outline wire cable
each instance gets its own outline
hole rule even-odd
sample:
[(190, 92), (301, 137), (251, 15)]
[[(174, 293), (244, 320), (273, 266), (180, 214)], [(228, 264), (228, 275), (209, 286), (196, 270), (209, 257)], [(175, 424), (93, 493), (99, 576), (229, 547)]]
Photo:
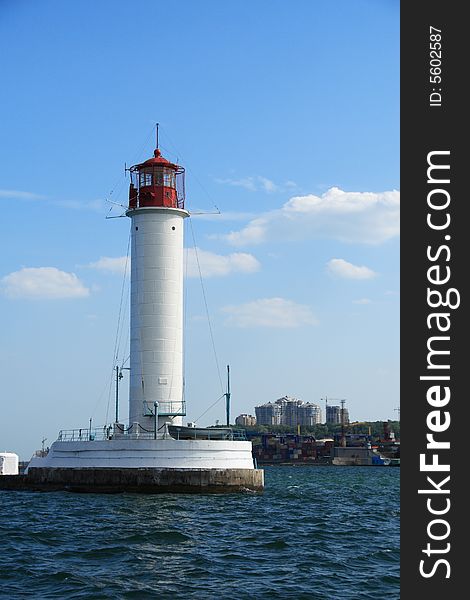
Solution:
[(120, 333), (122, 326), (122, 318), (124, 294), (125, 286), (126, 282), (128, 265), (129, 261), (130, 244), (131, 238), (131, 230), (129, 230), (128, 242), (126, 256), (125, 266), (122, 284), (121, 291), (120, 303), (118, 316), (118, 320), (113, 356), (113, 364), (117, 362), (118, 358), (119, 347), (120, 339)]
[[(191, 175), (199, 186), (208, 199), (218, 211), (213, 214), (220, 214), (220, 211), (208, 191), (189, 166), (189, 164), (179, 152), (175, 145), (170, 138), (165, 128), (165, 137), (173, 148), (174, 152), (168, 150), (171, 154), (178, 155), (176, 162), (178, 162), (178, 158), (181, 158), (185, 166), (185, 168)], [(160, 130), (164, 129), (160, 123)], [(160, 145), (162, 149), (166, 149)], [(207, 214), (205, 213), (198, 213), (201, 214)]]
[(196, 422), (200, 419), (212, 408), (223, 398), (227, 395), (224, 393), (211, 405), (195, 420)]
[(217, 371), (218, 376), (222, 391), (223, 392), (224, 388), (221, 375), (218, 358), (216, 350), (213, 332), (210, 317), (206, 295), (203, 280), (199, 259), (195, 237), (191, 218), (189, 218), (191, 232), (193, 241), (196, 260), (201, 285), (202, 289), (202, 293), (207, 317), (210, 335)]

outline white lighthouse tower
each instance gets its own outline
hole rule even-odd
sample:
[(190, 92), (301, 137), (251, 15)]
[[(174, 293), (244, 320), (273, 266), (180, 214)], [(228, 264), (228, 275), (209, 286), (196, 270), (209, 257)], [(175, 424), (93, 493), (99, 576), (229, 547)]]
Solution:
[(183, 224), (189, 213), (185, 208), (184, 169), (162, 157), (158, 143), (153, 157), (130, 168), (131, 180), (126, 214), (131, 220), (131, 278), (129, 423), (127, 427), (117, 422), (93, 429), (89, 427), (59, 432), (59, 436), (48, 452), (39, 452), (30, 460), (22, 486), (34, 489), (62, 489), (82, 491), (127, 491), (148, 493), (190, 491), (262, 490), (264, 486), (264, 472), (256, 467), (252, 455), (252, 444), (228, 426), (224, 428), (183, 427), (183, 418), (186, 413), (183, 392)]
[(131, 281), (129, 425), (137, 430), (162, 432), (167, 422), (182, 426), (182, 417), (186, 414), (183, 396), (183, 239), (184, 219), (190, 215), (184, 208), (184, 169), (162, 157), (157, 147), (153, 157), (130, 168), (131, 180), (129, 195), (129, 207), (126, 213), (131, 219)]

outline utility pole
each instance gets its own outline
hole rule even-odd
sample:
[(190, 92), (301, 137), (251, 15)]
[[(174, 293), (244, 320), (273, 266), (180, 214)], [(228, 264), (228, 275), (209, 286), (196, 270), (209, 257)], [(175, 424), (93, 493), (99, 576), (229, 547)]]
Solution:
[(125, 370), (130, 370), (130, 368), (122, 367), (118, 367), (120, 366), (116, 365), (115, 370), (116, 370), (115, 397), (115, 423), (119, 423), (119, 383), (120, 381), (123, 377), (122, 371)]
[(119, 367), (117, 364), (115, 368), (116, 372), (115, 397), (115, 423), (119, 423), (119, 382), (122, 378), (123, 376), (121, 371), (120, 373)]
[(345, 401), (343, 398), (341, 401), (341, 446), (344, 447), (346, 446), (345, 429), (344, 408)]
[(154, 401), (154, 437), (155, 441), (157, 439), (158, 425), (158, 401)]
[(231, 396), (230, 389), (230, 368), (228, 364), (227, 367), (227, 391), (225, 395), (226, 397), (226, 424), (228, 428), (230, 425), (230, 400)]

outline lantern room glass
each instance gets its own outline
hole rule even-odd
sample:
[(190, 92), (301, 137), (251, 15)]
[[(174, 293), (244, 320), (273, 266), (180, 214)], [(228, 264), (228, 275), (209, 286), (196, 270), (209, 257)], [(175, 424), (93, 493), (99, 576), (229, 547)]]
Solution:
[(139, 171), (138, 182), (138, 187), (161, 186), (168, 187), (176, 190), (176, 175), (174, 170), (166, 167), (156, 166), (155, 167), (145, 168)]

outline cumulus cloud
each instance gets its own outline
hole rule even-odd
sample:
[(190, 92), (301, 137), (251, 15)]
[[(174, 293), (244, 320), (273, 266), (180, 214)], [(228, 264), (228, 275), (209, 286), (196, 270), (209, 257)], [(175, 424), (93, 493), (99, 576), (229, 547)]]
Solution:
[(365, 266), (358, 266), (348, 262), (343, 259), (334, 258), (327, 262), (327, 268), (330, 273), (335, 276), (346, 279), (352, 279), (361, 280), (374, 278), (377, 274), (369, 268)]
[(232, 305), (224, 307), (222, 311), (228, 315), (227, 323), (234, 326), (243, 328), (256, 327), (283, 328), (295, 328), (307, 325), (316, 325), (317, 321), (309, 306), (298, 304), (294, 302), (283, 298), (276, 297), (261, 299), (239, 305)]
[(5, 276), (0, 280), (2, 285), (2, 290), (5, 295), (11, 298), (54, 299), (74, 298), (87, 297), (90, 292), (74, 273), (70, 273), (62, 271), (54, 267), (40, 267), (36, 268), (24, 268)]
[(185, 272), (188, 277), (199, 277), (199, 271), (197, 261), (199, 260), (202, 276), (209, 277), (225, 276), (235, 272), (244, 273), (252, 273), (258, 271), (261, 266), (259, 262), (253, 255), (245, 253), (234, 253), (227, 255), (220, 255), (197, 248), (197, 257), (195, 248), (188, 248), (185, 254), (187, 261)]
[(129, 271), (130, 258), (129, 260), (129, 264), (127, 264), (128, 258), (124, 256), (122, 257), (100, 257), (100, 259), (87, 265), (90, 268), (114, 273), (123, 274), (126, 268), (126, 263)]
[(234, 246), (257, 244), (272, 240), (293, 240), (313, 238), (330, 238), (345, 242), (377, 244), (399, 235), (399, 217), (400, 195), (396, 190), (377, 193), (373, 192), (349, 192), (333, 187), (320, 197), (312, 194), (293, 197), (279, 209), (267, 212), (250, 221), (245, 228), (221, 237)]

